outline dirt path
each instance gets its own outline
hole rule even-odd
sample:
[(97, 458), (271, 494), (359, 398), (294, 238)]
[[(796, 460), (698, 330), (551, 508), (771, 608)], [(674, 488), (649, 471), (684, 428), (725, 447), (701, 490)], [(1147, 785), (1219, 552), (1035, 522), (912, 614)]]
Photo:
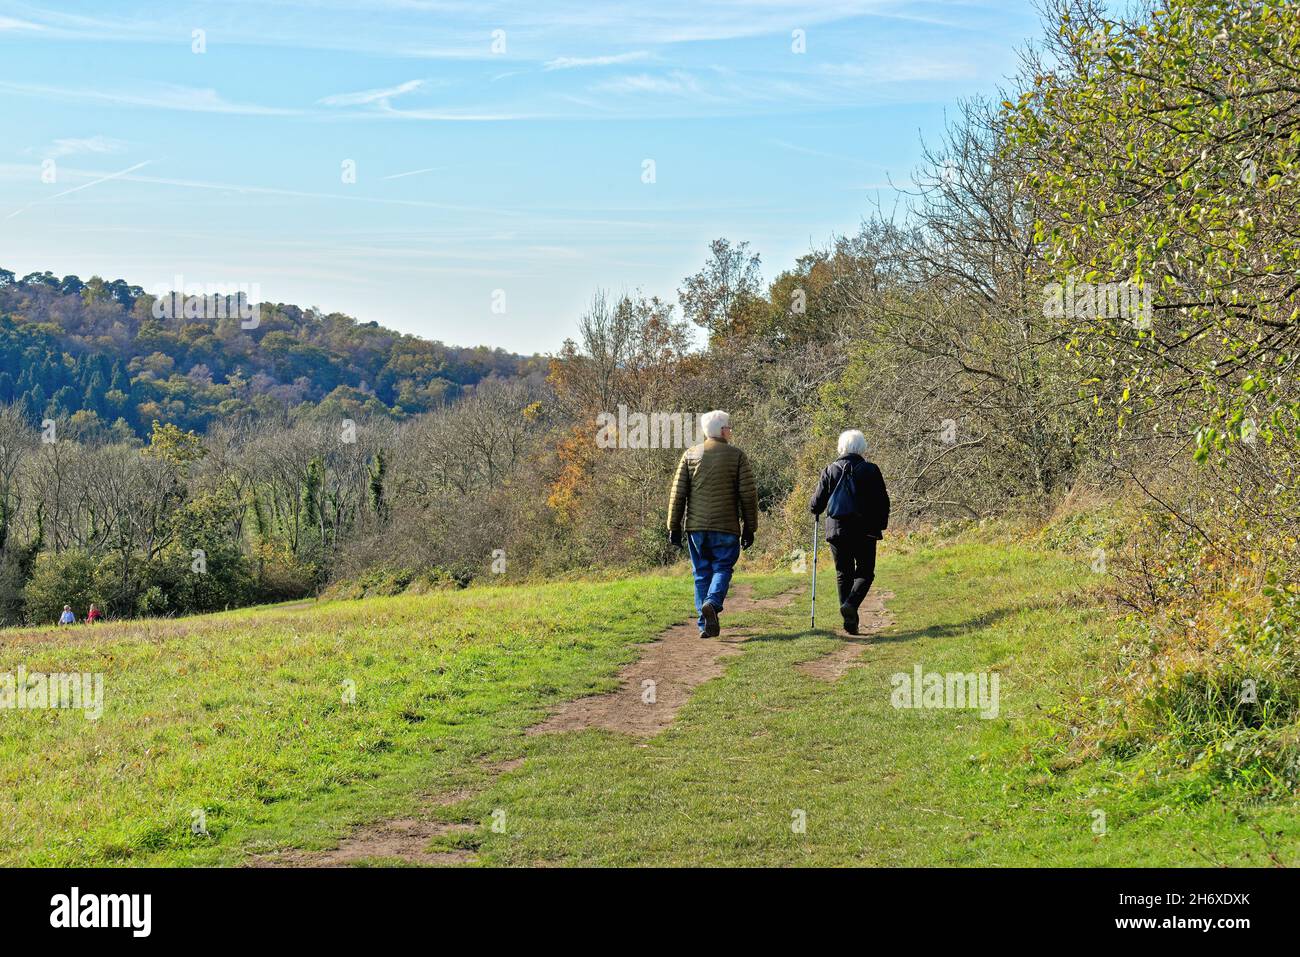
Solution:
[[(870, 592), (859, 610), (859, 636), (849, 636), (841, 631), (842, 645), (827, 654), (797, 666), (800, 670), (814, 678), (830, 682), (836, 681), (850, 669), (858, 665), (860, 657), (871, 643), (871, 639), (893, 623), (893, 619), (885, 607), (885, 602), (894, 595), (890, 592)], [(842, 624), (837, 620), (834, 624), (838, 627)]]
[[(545, 721), (528, 729), (528, 735), (600, 728), (643, 737), (653, 736), (669, 726), (696, 686), (723, 673), (722, 659), (740, 652), (739, 645), (754, 635), (727, 628), (728, 619), (737, 612), (784, 607), (802, 592), (798, 590), (763, 599), (753, 599), (751, 586), (739, 583), (730, 594), (722, 617), (723, 635), (718, 639), (700, 639), (694, 618), (669, 628), (654, 641), (644, 645), (643, 656), (620, 672), (620, 688), (612, 693), (583, 698), (564, 703)], [(409, 817), (383, 821), (357, 828), (334, 849), (323, 851), (293, 851), (257, 858), (252, 866), (283, 867), (342, 867), (373, 860), (396, 860), (413, 865), (430, 866), (465, 864), (477, 859), (472, 850), (428, 851), (428, 845), (439, 836), (477, 831), (476, 825)], [(431, 807), (455, 804), (473, 797), (474, 791), (462, 790), (431, 798)], [(494, 776), (518, 768), (523, 758), (487, 767)]]
[(728, 598), (721, 618), (723, 635), (717, 640), (701, 639), (694, 619), (672, 626), (655, 641), (644, 646), (642, 657), (619, 673), (620, 687), (616, 691), (565, 702), (545, 721), (527, 730), (530, 735), (597, 728), (650, 738), (669, 727), (695, 687), (723, 673), (723, 659), (739, 653), (741, 644), (752, 635), (727, 630), (727, 620), (735, 613), (783, 606), (792, 601), (798, 592), (788, 592), (768, 599), (753, 599), (748, 585), (739, 585)]
[(371, 860), (398, 860), (415, 865), (431, 866), (467, 863), (475, 859), (474, 851), (462, 849), (430, 852), (426, 848), (433, 839), (449, 834), (475, 831), (478, 827), (469, 824), (441, 822), (414, 818), (402, 818), (378, 822), (356, 830), (336, 848), (326, 851), (292, 851), (258, 862), (259, 866), (290, 867), (344, 867)]

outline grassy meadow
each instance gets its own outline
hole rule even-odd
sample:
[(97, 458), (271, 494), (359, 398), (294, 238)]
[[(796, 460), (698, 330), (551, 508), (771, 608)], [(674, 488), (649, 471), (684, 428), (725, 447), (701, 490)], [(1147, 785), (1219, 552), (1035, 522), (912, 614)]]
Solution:
[[(559, 702), (616, 687), (618, 670), (638, 657), (638, 645), (691, 613), (688, 574), (447, 591), (424, 595), (267, 607), (185, 619), (0, 632), (0, 671), (104, 673), (104, 715), (96, 721), (71, 711), (0, 711), (0, 863), (8, 865), (239, 865), (282, 851), (331, 848), (351, 827), (407, 814), (473, 825), (435, 839), (434, 847), (471, 848), (479, 865), (1265, 865), (1300, 861), (1300, 825), (1292, 802), (1254, 803), (1231, 791), (1206, 791), (1186, 775), (1148, 772), (1140, 757), (1070, 756), (1070, 708), (1091, 693), (1117, 626), (1086, 564), (1030, 545), (995, 541), (905, 546), (887, 542), (877, 586), (891, 592), (892, 626), (865, 646), (859, 664), (833, 682), (807, 675), (796, 666), (839, 648), (832, 570), (822, 568), (817, 633), (808, 632), (806, 590), (787, 606), (724, 615), (724, 627), (754, 634), (718, 677), (698, 686), (669, 729), (647, 740), (601, 730), (525, 735)], [(928, 672), (996, 672), (1001, 680), (998, 716), (987, 720), (973, 710), (894, 708), (890, 678), (919, 664)], [(806, 575), (745, 573), (758, 598), (806, 588)]]

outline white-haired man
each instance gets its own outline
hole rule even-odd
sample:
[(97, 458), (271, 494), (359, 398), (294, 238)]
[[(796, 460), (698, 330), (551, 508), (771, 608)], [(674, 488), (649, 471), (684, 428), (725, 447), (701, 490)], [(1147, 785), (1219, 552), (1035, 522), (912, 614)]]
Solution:
[(667, 525), (671, 543), (680, 548), (685, 532), (694, 574), (695, 600), (701, 637), (716, 637), (720, 632), (719, 618), (739, 552), (753, 543), (758, 514), (756, 485), (745, 453), (731, 443), (730, 417), (725, 411), (715, 410), (701, 416), (701, 427), (707, 440), (686, 450), (679, 461), (670, 491)]
[(810, 511), (815, 517), (825, 511), (827, 515), (825, 535), (834, 556), (841, 614), (848, 634), (858, 634), (858, 610), (874, 579), (877, 543), (888, 525), (890, 502), (883, 476), (878, 467), (865, 459), (866, 441), (860, 430), (846, 430), (840, 436), (838, 442), (839, 457), (824, 470), (810, 503)]

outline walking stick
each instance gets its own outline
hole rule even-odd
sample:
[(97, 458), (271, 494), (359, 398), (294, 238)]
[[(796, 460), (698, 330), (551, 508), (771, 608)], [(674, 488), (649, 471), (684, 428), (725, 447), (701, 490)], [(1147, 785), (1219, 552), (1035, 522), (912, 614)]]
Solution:
[(813, 549), (811, 613), (810, 630), (815, 630), (815, 610), (817, 570), (817, 557), (819, 534), (819, 516), (814, 515)]

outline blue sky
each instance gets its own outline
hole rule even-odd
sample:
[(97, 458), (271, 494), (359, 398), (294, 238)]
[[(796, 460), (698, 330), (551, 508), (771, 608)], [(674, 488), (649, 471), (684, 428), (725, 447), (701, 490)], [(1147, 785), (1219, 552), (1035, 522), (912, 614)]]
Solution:
[[(462, 3), (415, 0), (308, 0), (202, 3), (138, 1), (35, 3), (0, 2), (0, 267), (126, 279), (151, 291), (180, 274), (189, 283), (256, 283), (264, 299), (314, 305), (445, 342), (555, 351), (596, 289), (643, 291), (674, 299), (681, 278), (699, 268), (713, 237), (747, 240), (762, 255), (766, 279), (836, 233), (853, 230), (875, 201), (892, 203), (889, 183), (907, 185), (924, 139), (936, 141), (958, 98), (994, 93), (1040, 25), (1030, 3), (819, 0)], [(495, 290), (504, 290), (505, 314), (492, 311)], [(355, 162), (356, 182), (344, 182), (344, 161)], [(202, 30), (206, 53), (193, 52), (195, 30)], [(654, 183), (645, 182), (645, 160), (654, 162)]]

